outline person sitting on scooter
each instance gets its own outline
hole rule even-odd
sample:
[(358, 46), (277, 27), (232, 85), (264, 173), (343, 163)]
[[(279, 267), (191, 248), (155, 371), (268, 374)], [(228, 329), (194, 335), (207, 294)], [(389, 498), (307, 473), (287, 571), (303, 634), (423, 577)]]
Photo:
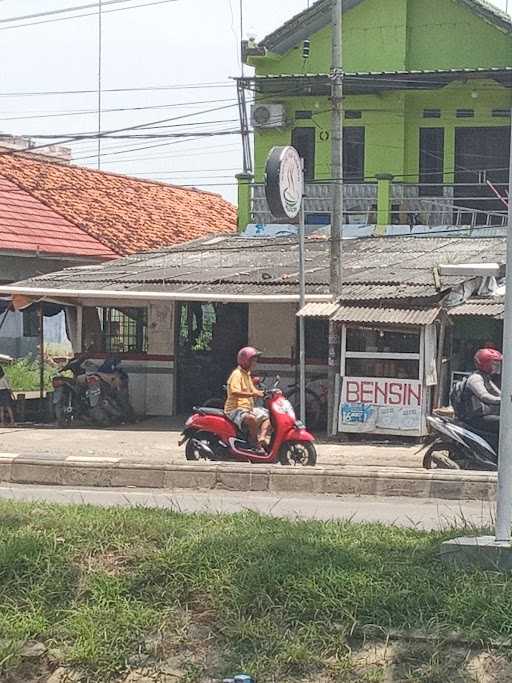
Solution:
[(258, 358), (262, 353), (252, 347), (244, 347), (238, 353), (237, 358), (238, 366), (231, 374), (227, 382), (227, 398), (224, 408), (225, 412), (241, 431), (247, 430), (250, 446), (256, 449), (262, 449), (266, 442), (265, 436), (269, 428), (269, 415), (267, 409), (255, 407), (255, 399), (264, 397), (264, 392), (255, 387), (251, 374), (256, 366)]
[(467, 410), (465, 420), (469, 425), (480, 431), (499, 434), (499, 419), (501, 400), (501, 391), (492, 380), (492, 376), (501, 374), (501, 365), (503, 357), (499, 351), (489, 348), (482, 348), (475, 354), (474, 359), (476, 370), (467, 378), (465, 389), (467, 400)]

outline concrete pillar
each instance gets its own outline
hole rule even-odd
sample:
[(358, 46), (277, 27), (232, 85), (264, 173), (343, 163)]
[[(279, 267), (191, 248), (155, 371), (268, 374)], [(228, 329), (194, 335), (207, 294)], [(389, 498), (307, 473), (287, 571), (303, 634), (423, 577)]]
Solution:
[(377, 194), (377, 221), (376, 234), (380, 236), (385, 235), (386, 227), (391, 224), (391, 211), (392, 185), (393, 175), (389, 174), (376, 174), (376, 178), (378, 183)]
[(238, 183), (238, 232), (243, 232), (251, 221), (252, 182), (253, 178), (250, 174), (241, 173), (236, 176)]

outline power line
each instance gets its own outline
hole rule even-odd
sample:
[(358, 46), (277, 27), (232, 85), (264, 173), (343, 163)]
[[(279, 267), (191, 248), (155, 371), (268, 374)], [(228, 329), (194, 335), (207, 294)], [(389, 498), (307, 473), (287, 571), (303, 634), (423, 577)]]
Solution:
[[(225, 98), (221, 99), (206, 100), (158, 105), (150, 105), (131, 107), (103, 108), (102, 113), (111, 113), (168, 109), (180, 107), (196, 106), (203, 104), (207, 104), (235, 102), (234, 98)], [(6, 117), (2, 117), (2, 121), (16, 121), (36, 119), (59, 118), (64, 117), (93, 114), (97, 113), (97, 109), (78, 110), (74, 110), (61, 112), (53, 112), (41, 114), (33, 114), (24, 116)], [(102, 93), (106, 92), (103, 88)]]
[[(0, 19), (0, 23), (6, 23), (44, 17), (77, 11), (80, 11), (98, 7), (98, 2), (94, 2), (86, 5), (75, 6), (54, 10), (49, 10), (42, 12), (33, 14), (17, 16), (18, 17), (11, 17)], [(103, 5), (110, 5), (124, 3), (124, 4), (134, 0), (104, 0)]]
[[(91, 12), (89, 13), (81, 14), (72, 16), (60, 17), (27, 23), (17, 24), (13, 26), (4, 26), (0, 27), (0, 31), (10, 30), (25, 27), (35, 26), (38, 25), (83, 18), (97, 15), (97, 12)], [(102, 14), (107, 14), (134, 9), (150, 7), (158, 5), (167, 4), (171, 2), (175, 2), (178, 0), (153, 0), (153, 1), (145, 4), (133, 5), (126, 7), (117, 8), (106, 10)]]
[[(108, 93), (138, 92), (180, 90), (212, 88), (216, 89), (221, 88), (234, 87), (232, 82), (197, 82), (190, 84), (145, 86), (126, 88), (116, 88), (104, 89), (103, 92)], [(83, 89), (81, 90), (40, 91), (16, 92), (0, 92), (0, 97), (22, 97), (45, 96), (79, 95), (84, 94), (96, 94), (97, 90)]]

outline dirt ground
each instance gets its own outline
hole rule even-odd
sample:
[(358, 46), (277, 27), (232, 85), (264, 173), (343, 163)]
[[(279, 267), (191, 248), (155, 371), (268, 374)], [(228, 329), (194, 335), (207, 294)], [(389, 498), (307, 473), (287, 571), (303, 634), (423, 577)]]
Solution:
[[(184, 449), (177, 446), (184, 419), (161, 418), (141, 421), (136, 425), (104, 429), (82, 428), (59, 429), (52, 425), (32, 425), (0, 428), (0, 454), (10, 454), (61, 458), (65, 459), (75, 457), (116, 459), (121, 458), (144, 463), (184, 463)], [(416, 453), (420, 447), (416, 444), (395, 442), (379, 443), (352, 441), (341, 443), (327, 443), (321, 439), (317, 444), (319, 466), (351, 465), (368, 466), (421, 467), (421, 456)]]

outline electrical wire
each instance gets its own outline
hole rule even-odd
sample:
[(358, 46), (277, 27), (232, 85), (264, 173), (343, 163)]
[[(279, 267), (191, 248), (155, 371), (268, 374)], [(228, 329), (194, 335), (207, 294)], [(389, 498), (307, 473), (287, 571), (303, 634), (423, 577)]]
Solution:
[[(46, 11), (33, 14), (11, 17), (0, 19), (0, 24), (12, 22), (21, 21), (28, 19), (40, 18), (65, 13), (85, 10), (94, 8), (98, 9), (98, 2), (94, 2), (86, 5), (75, 6), (59, 9)], [(124, 4), (135, 0), (103, 0), (103, 6), (125, 3)]]
[[(0, 31), (2, 31), (53, 23), (70, 20), (83, 18), (97, 15), (97, 11), (88, 13), (71, 16), (61, 17), (39, 21), (19, 24), (12, 26), (1, 26)], [(154, 0), (145, 4), (133, 5), (126, 7), (116, 8), (103, 11), (103, 14), (108, 14), (140, 8), (143, 8), (166, 4), (173, 2), (177, 2), (179, 0)]]
[[(110, 113), (127, 112), (166, 109), (181, 107), (195, 106), (203, 104), (207, 104), (235, 102), (234, 98), (224, 98), (222, 99), (206, 100), (158, 105), (151, 105), (131, 107), (103, 108), (103, 113)], [(24, 116), (6, 117), (2, 116), (2, 121), (16, 121), (36, 119), (59, 118), (72, 116), (94, 114), (98, 113), (96, 108), (94, 109), (80, 110), (39, 114), (33, 114)], [(102, 92), (105, 93), (104, 89)]]
[[(115, 93), (138, 92), (160, 91), (179, 90), (212, 88), (216, 89), (220, 88), (233, 87), (233, 82), (197, 82), (192, 84), (170, 85), (144, 86), (125, 88), (116, 88), (104, 89), (103, 92), (108, 93)], [(82, 90), (41, 91), (31, 91), (25, 92), (21, 91), (11, 92), (0, 92), (0, 98), (5, 97), (9, 98), (14, 97), (55, 96), (91, 94), (96, 94), (97, 90)]]

